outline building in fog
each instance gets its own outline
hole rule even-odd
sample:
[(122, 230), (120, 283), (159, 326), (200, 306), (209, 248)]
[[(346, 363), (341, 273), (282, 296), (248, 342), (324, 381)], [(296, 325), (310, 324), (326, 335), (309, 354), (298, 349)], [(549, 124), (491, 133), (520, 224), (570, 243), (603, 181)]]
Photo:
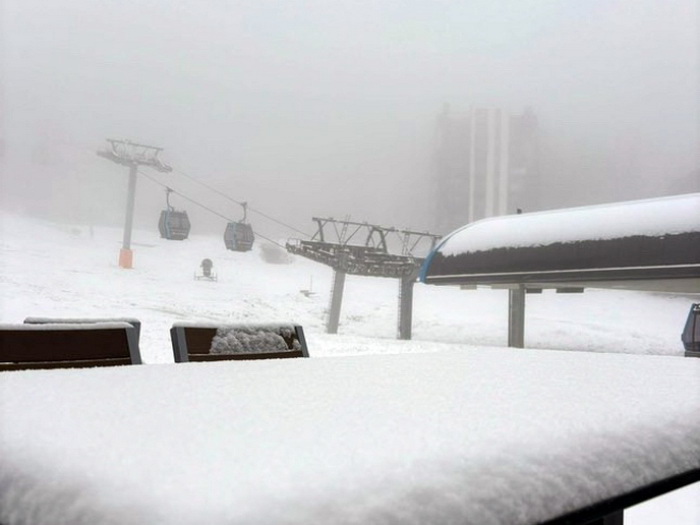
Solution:
[(529, 108), (517, 116), (499, 108), (475, 108), (464, 114), (454, 114), (446, 104), (437, 120), (437, 141), (435, 162), (436, 214), (435, 227), (442, 232), (447, 232), (468, 222), (492, 216), (516, 213), (518, 209), (530, 211), (538, 208), (539, 185), (537, 119)]

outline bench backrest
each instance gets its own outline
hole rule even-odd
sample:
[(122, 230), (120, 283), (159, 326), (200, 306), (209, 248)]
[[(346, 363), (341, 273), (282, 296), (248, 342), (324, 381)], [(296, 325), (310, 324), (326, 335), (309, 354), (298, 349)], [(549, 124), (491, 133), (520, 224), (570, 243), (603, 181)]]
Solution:
[[(280, 358), (309, 357), (308, 351), (302, 327), (298, 325), (291, 325), (287, 324), (278, 326), (288, 326), (293, 328), (293, 337), (298, 343), (297, 349), (288, 344), (289, 351), (230, 353), (211, 353), (212, 343), (219, 329), (249, 328), (256, 325), (201, 325), (182, 323), (176, 323), (170, 331), (175, 362), (202, 361), (231, 360), (268, 359)], [(263, 325), (268, 329), (274, 325)]]
[(136, 331), (137, 343), (140, 341), (140, 335), (141, 323), (139, 319), (127, 317), (123, 318), (59, 318), (39, 317), (26, 317), (23, 322), (26, 324), (85, 324), (104, 323), (123, 322), (132, 325)]
[(66, 368), (141, 364), (141, 360), (135, 328), (131, 324), (120, 322), (110, 323), (76, 324), (30, 324), (0, 325), (0, 370), (11, 370), (57, 368)]

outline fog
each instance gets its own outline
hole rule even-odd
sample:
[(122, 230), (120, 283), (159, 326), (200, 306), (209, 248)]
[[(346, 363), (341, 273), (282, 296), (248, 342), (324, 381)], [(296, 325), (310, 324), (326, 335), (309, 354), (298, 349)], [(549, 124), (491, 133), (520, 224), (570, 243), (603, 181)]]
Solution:
[[(700, 66), (698, 32), (700, 13), (697, 0), (548, 0), (396, 1), (269, 1), (79, 0), (48, 2), (40, 0), (1, 0), (0, 183), (3, 208), (72, 222), (122, 224), (124, 213), (128, 170), (95, 155), (110, 137), (162, 147), (161, 158), (176, 169), (172, 174), (145, 173), (234, 220), (241, 215), (241, 207), (193, 183), (184, 173), (297, 229), (313, 232), (312, 216), (329, 216), (431, 231), (435, 204), (432, 189), (437, 114), (446, 102), (458, 112), (479, 106), (499, 107), (519, 112), (530, 106), (539, 120), (542, 207), (553, 208), (700, 190)], [(165, 201), (163, 188), (141, 176), (137, 188), (136, 224), (154, 226)], [(174, 195), (171, 203), (190, 212), (194, 231), (223, 229), (224, 220)], [(298, 235), (252, 212), (248, 215), (256, 230), (273, 237)]]

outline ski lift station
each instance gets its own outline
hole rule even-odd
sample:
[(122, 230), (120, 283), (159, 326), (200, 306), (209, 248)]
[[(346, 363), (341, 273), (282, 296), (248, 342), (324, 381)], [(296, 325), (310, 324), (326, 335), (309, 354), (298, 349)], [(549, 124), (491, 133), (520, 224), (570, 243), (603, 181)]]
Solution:
[(484, 286), (509, 289), (509, 346), (522, 347), (524, 336), (525, 293), (538, 293), (545, 289), (554, 289), (560, 292), (582, 292), (585, 287), (656, 291), (695, 294), (700, 293), (700, 193), (661, 198), (489, 218), (471, 223), (447, 235), (431, 253), (421, 268), (420, 281), (435, 285), (455, 285), (466, 289)]
[[(286, 246), (288, 252), (331, 266), (334, 272), (327, 326), (327, 333), (337, 333), (346, 274), (399, 278), (398, 335), (400, 339), (411, 339), (413, 288), (417, 276), (423, 283), (435, 285), (455, 285), (467, 289), (483, 286), (509, 289), (508, 347), (524, 347), (525, 295), (553, 288), (559, 293), (583, 292), (586, 287), (700, 294), (700, 192), (662, 198), (494, 217), (470, 223), (440, 239), (438, 235), (331, 218), (313, 218), (319, 229), (310, 240), (290, 239)], [(190, 221), (186, 211), (175, 209), (169, 201), (172, 192), (227, 220), (223, 238), (226, 249), (239, 252), (251, 251), (256, 235), (247, 220), (247, 203), (234, 200), (207, 186), (243, 208), (243, 217), (237, 222), (143, 174), (166, 189), (166, 208), (161, 212), (158, 226), (161, 237), (170, 240), (183, 240), (189, 237)], [(126, 219), (119, 263), (122, 268), (132, 268), (131, 235), (136, 179), (139, 167), (144, 166), (169, 174), (173, 169), (158, 158), (161, 148), (108, 138), (109, 148), (98, 152), (100, 156), (130, 168)], [(697, 345), (700, 309), (694, 308), (682, 336), (687, 355), (700, 356), (700, 349)], [(423, 239), (431, 242), (430, 252), (425, 259), (413, 252)], [(401, 254), (390, 253), (387, 242), (388, 235), (395, 235), (402, 247)]]

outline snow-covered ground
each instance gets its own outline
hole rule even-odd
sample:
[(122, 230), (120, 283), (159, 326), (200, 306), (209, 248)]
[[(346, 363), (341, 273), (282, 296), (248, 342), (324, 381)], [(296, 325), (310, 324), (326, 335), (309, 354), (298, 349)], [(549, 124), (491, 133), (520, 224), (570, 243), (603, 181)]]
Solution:
[[(145, 363), (161, 363), (173, 361), (168, 329), (176, 321), (236, 322), (295, 322), (303, 326), (312, 358), (364, 353), (428, 352), (505, 346), (507, 337), (507, 292), (490, 290), (465, 291), (417, 284), (414, 292), (413, 341), (396, 341), (398, 284), (395, 280), (347, 276), (339, 335), (323, 333), (333, 273), (329, 268), (297, 257), (289, 264), (269, 264), (262, 259), (258, 244), (252, 252), (236, 253), (225, 250), (222, 236), (194, 236), (182, 242), (160, 240), (156, 230), (133, 232), (134, 270), (121, 270), (117, 265), (122, 229), (59, 225), (2, 213), (0, 217), (0, 323), (20, 322), (27, 316), (60, 317), (136, 317), (142, 321), (141, 350)], [(584, 294), (558, 295), (553, 292), (527, 296), (526, 345), (531, 348), (672, 355), (683, 356), (680, 334), (689, 306), (699, 297), (588, 289)], [(694, 486), (628, 511), (626, 523), (636, 525), (663, 523), (697, 525), (700, 521), (700, 487)], [(219, 280), (215, 282), (193, 280), (201, 259), (212, 258)], [(312, 294), (301, 293), (311, 288)]]

